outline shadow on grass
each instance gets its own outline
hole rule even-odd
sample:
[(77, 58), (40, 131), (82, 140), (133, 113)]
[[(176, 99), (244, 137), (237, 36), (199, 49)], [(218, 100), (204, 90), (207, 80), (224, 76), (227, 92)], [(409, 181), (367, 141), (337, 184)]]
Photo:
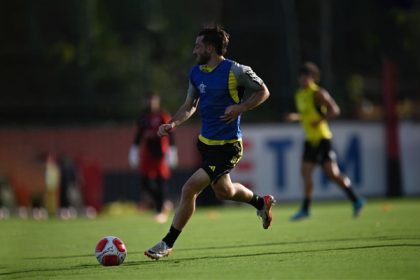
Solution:
[[(43, 268), (23, 270), (8, 271), (4, 272), (0, 272), (0, 277), (3, 276), (10, 276), (19, 275), (20, 277), (24, 277), (26, 273), (27, 274), (36, 273), (37, 275), (40, 273), (52, 273), (56, 272), (57, 273), (66, 271), (70, 271), (75, 272), (73, 271), (79, 270), (98, 269), (99, 266), (100, 268), (100, 264), (84, 264), (86, 265), (81, 265), (65, 267), (53, 268)], [(141, 261), (137, 261), (136, 260), (135, 265), (154, 265), (156, 262), (151, 261), (146, 259), (147, 260)], [(127, 262), (122, 265), (124, 266), (129, 265), (133, 265), (132, 262)], [(110, 269), (117, 268), (114, 266), (110, 266), (108, 267), (104, 267), (104, 269)]]
[[(282, 250), (255, 253), (239, 254), (202, 256), (183, 258), (173, 258), (158, 262), (145, 259), (141, 261), (127, 261), (122, 265), (125, 266), (157, 265), (159, 263), (179, 263), (185, 261), (195, 261), (215, 259), (229, 259), (249, 257), (255, 257), (272, 255), (283, 256), (281, 255), (299, 254), (323, 252), (359, 250), (382, 248), (409, 247), (420, 247), (420, 244), (412, 244), (400, 242), (400, 243), (357, 246), (340, 247), (317, 249), (280, 251)], [(285, 242), (270, 243), (250, 244), (225, 246), (201, 247), (178, 249), (177, 251), (215, 250), (231, 248), (243, 248), (260, 247), (275, 246), (295, 244), (303, 244), (328, 242), (361, 241), (394, 241), (420, 240), (420, 236), (402, 236), (396, 237), (380, 236), (378, 237), (352, 238), (344, 239), (316, 240)], [(0, 272), (0, 276), (20, 276), (32, 273), (57, 272), (81, 270), (92, 269), (97, 269), (100, 264), (87, 264), (81, 265), (67, 267), (53, 268), (41, 268), (24, 270), (20, 270)], [(60, 259), (67, 258), (92, 257), (92, 253), (88, 255), (79, 255), (38, 258), (30, 258), (33, 259)], [(140, 254), (140, 252), (132, 252), (129, 254)]]
[[(420, 236), (375, 236), (373, 237), (344, 238), (338, 239), (316, 240), (311, 240), (280, 242), (263, 243), (249, 244), (244, 244), (224, 245), (208, 247), (178, 248), (177, 247), (176, 251), (190, 251), (213, 250), (224, 249), (247, 248), (258, 247), (275, 246), (299, 244), (324, 243), (337, 242), (360, 241), (392, 241), (415, 240), (420, 240)], [(39, 257), (23, 258), (27, 260), (56, 259), (67, 259), (74, 258), (91, 257), (95, 254), (90, 254), (73, 255), (61, 256), (53, 256)], [(145, 251), (129, 251), (129, 255), (136, 254), (143, 254)]]
[[(349, 247), (319, 249), (309, 250), (285, 251), (271, 252), (265, 252), (249, 254), (239, 254), (219, 256), (204, 256), (198, 257), (182, 258), (170, 259), (163, 261), (166, 262), (175, 263), (179, 263), (183, 261), (193, 261), (215, 259), (229, 259), (247, 257), (256, 257), (261, 256), (265, 257), (269, 255), (286, 255), (291, 254), (314, 253), (320, 252), (339, 251), (346, 251), (351, 250), (370, 249), (382, 248), (403, 247), (419, 247), (420, 249), (420, 244), (389, 244), (385, 245), (360, 246)], [(134, 262), (127, 263), (127, 265), (137, 265), (145, 262), (144, 261)], [(157, 262), (156, 260), (151, 262)]]
[(266, 243), (252, 244), (245, 244), (225, 245), (209, 247), (182, 248), (176, 250), (178, 251), (212, 250), (215, 249), (232, 249), (237, 248), (260, 247), (272, 246), (287, 245), (291, 245), (295, 244), (298, 245), (302, 244), (321, 243), (340, 242), (357, 241), (393, 241), (420, 240), (420, 236), (378, 236), (374, 237), (369, 237), (347, 238), (336, 239), (318, 240), (303, 240), (299, 241), (277, 242)]

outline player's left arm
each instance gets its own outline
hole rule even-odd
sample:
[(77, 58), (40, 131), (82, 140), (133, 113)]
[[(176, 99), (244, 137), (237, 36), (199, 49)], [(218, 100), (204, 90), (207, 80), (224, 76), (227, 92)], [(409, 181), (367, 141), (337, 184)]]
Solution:
[(340, 109), (336, 102), (326, 90), (322, 88), (319, 88), (321, 89), (317, 92), (316, 92), (314, 97), (315, 101), (317, 107), (322, 108), (322, 107), (326, 108), (326, 111), (321, 113), (320, 118), (311, 122), (312, 127), (317, 128), (323, 121), (333, 119), (339, 116), (340, 112)]
[(240, 103), (229, 106), (225, 109), (224, 115), (220, 116), (221, 120), (225, 121), (229, 123), (235, 120), (241, 113), (254, 109), (268, 99), (270, 93), (267, 87), (263, 81), (256, 75), (250, 67), (245, 66), (241, 66), (238, 77), (238, 85), (243, 86), (248, 89), (252, 91), (252, 94), (244, 101)]
[(340, 109), (338, 105), (332, 97), (328, 92), (328, 91), (322, 88), (315, 94), (315, 101), (318, 106), (325, 106), (326, 110), (326, 111), (322, 117), (328, 120), (329, 119), (333, 119), (339, 116), (340, 114)]

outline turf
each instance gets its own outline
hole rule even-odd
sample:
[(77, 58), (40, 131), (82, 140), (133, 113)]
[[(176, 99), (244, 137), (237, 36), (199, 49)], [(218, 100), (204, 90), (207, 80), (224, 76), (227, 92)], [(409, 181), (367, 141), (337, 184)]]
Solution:
[[(297, 204), (276, 205), (274, 209), (274, 221), (272, 229), (263, 230), (252, 207), (247, 205), (218, 208), (199, 208), (177, 242), (172, 256), (158, 261), (152, 261), (143, 256), (144, 249), (153, 245), (166, 233), (169, 223), (162, 225), (155, 224), (150, 213), (127, 213), (120, 215), (103, 215), (94, 220), (80, 219), (65, 221), (54, 219), (43, 221), (12, 219), (0, 221), (0, 279), (420, 279), (420, 199), (400, 199), (396, 200), (370, 200), (358, 219), (351, 218), (351, 208), (349, 202), (314, 202), (311, 219), (299, 222), (289, 222), (288, 217), (296, 210)], [(123, 239), (129, 251), (125, 263), (117, 267), (103, 267), (97, 263), (93, 253), (97, 240), (106, 235), (114, 235)]]

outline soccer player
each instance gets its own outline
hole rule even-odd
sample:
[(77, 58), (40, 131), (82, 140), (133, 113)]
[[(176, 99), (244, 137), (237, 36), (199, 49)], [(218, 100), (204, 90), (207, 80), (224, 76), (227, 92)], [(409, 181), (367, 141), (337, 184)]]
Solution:
[[(237, 182), (232, 182), (229, 173), (242, 157), (242, 134), (240, 128), (240, 118), (241, 114), (256, 107), (265, 101), (269, 96), (269, 91), (264, 83), (253, 71), (250, 67), (239, 64), (224, 57), (229, 41), (229, 34), (219, 26), (203, 28), (197, 35), (193, 51), (197, 64), (193, 66), (189, 74), (189, 86), (186, 99), (172, 119), (166, 124), (161, 125), (158, 132), (159, 136), (165, 136), (173, 129), (183, 123), (192, 116), (199, 106), (201, 114), (201, 130), (197, 143), (197, 147), (202, 157), (202, 166), (183, 184), (181, 198), (170, 228), (166, 236), (154, 246), (145, 251), (145, 255), (156, 260), (169, 255), (179, 235), (195, 211), (197, 197), (207, 186), (211, 186), (217, 198), (221, 200), (230, 200), (248, 203), (257, 209), (257, 215), (262, 218), (263, 229), (270, 228), (272, 217), (271, 209), (274, 202), (274, 197), (270, 195), (260, 196), (255, 194), (249, 189)], [(246, 89), (252, 93), (245, 100), (243, 95)]]
[(175, 145), (172, 132), (169, 137), (161, 138), (157, 134), (160, 125), (168, 122), (171, 117), (168, 113), (161, 109), (160, 102), (160, 96), (156, 91), (148, 93), (146, 110), (142, 113), (137, 122), (137, 128), (132, 145), (129, 151), (129, 165), (133, 168), (138, 168), (140, 176), (141, 185), (151, 197), (154, 203), (156, 214), (154, 218), (157, 223), (165, 223), (172, 204), (169, 200), (165, 200), (166, 196), (166, 183), (170, 175), (170, 167), (176, 167), (177, 163), (177, 149)]
[(318, 163), (321, 166), (326, 175), (341, 188), (352, 202), (353, 206), (353, 216), (357, 217), (364, 205), (364, 199), (357, 197), (351, 185), (351, 181), (345, 174), (341, 173), (336, 160), (336, 155), (332, 147), (331, 140), (333, 136), (327, 121), (337, 117), (340, 113), (340, 108), (328, 92), (317, 84), (320, 79), (320, 72), (317, 66), (311, 62), (306, 62), (299, 68), (299, 88), (295, 94), (295, 102), (298, 113), (292, 113), (287, 116), (287, 121), (300, 121), (305, 135), (304, 150), (302, 159), (301, 170), (304, 182), (304, 198), (301, 208), (289, 220), (294, 221), (310, 217), (310, 207), (314, 185), (312, 178), (313, 171)]

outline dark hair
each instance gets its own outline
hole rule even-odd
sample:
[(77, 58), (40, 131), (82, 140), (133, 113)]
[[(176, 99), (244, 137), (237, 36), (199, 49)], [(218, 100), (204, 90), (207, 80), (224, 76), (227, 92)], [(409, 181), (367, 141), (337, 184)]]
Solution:
[(308, 61), (301, 65), (299, 69), (299, 74), (311, 75), (310, 76), (316, 81), (314, 82), (319, 82), (320, 80), (321, 73), (318, 67), (315, 63), (311, 62)]
[(216, 25), (205, 27), (199, 32), (197, 36), (203, 36), (203, 38), (202, 42), (205, 44), (214, 46), (217, 54), (220, 55), (224, 55), (227, 51), (227, 47), (229, 42), (229, 38), (230, 36), (221, 26), (216, 24)]

